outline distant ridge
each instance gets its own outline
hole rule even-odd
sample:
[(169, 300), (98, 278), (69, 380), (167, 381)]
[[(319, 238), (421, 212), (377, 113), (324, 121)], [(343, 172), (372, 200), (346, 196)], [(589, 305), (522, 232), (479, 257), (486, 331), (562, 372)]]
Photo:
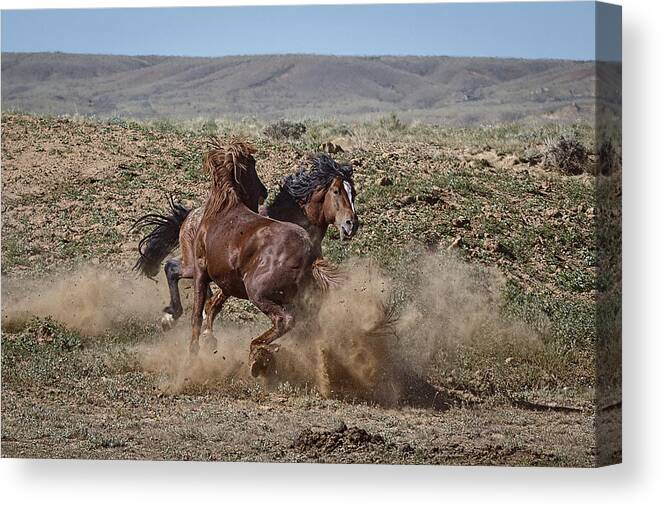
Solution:
[(234, 56), (214, 58), (90, 55), (58, 53), (2, 53), (2, 109), (39, 113), (130, 117), (140, 119), (172, 118), (181, 119), (204, 117), (237, 119), (251, 117), (267, 120), (282, 118), (298, 119), (304, 118), (373, 119), (393, 111), (406, 120), (455, 125), (513, 122), (525, 123), (591, 121), (595, 110), (595, 62), (482, 58), (434, 57), (359, 57), (298, 55)]

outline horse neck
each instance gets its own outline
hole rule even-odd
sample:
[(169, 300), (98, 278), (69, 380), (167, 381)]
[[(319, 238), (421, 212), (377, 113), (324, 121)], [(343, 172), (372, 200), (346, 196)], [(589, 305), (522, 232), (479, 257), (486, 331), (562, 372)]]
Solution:
[[(300, 206), (285, 190), (281, 190), (271, 205), (267, 207), (266, 213), (269, 218), (280, 221), (293, 223), (304, 228), (310, 237), (315, 247), (320, 250), (322, 241), (327, 231), (328, 225), (324, 223), (320, 216), (320, 213), (312, 213), (311, 209)], [(314, 215), (312, 220), (310, 214)]]

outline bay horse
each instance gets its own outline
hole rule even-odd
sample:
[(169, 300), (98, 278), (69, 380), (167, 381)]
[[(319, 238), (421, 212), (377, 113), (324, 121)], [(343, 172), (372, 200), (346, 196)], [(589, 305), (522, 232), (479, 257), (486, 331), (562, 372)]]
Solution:
[[(349, 165), (341, 165), (326, 154), (318, 154), (310, 159), (309, 167), (303, 167), (283, 180), (278, 193), (270, 205), (261, 208), (260, 214), (279, 221), (294, 223), (305, 229), (313, 243), (315, 253), (319, 258), (322, 254), (321, 245), (329, 226), (336, 226), (341, 240), (350, 239), (357, 232), (358, 220), (355, 208), (356, 193), (353, 178), (353, 168)], [(154, 226), (153, 230), (141, 239), (139, 246), (140, 257), (133, 268), (152, 278), (156, 275), (163, 260), (180, 244), (182, 256), (167, 260), (164, 267), (170, 294), (170, 304), (164, 308), (161, 324), (164, 329), (170, 329), (183, 313), (178, 283), (181, 278), (191, 279), (193, 275), (193, 242), (204, 211), (204, 207), (188, 209), (170, 199), (170, 214), (148, 214), (137, 220), (134, 227), (139, 228)], [(213, 333), (213, 322), (218, 312), (222, 295), (208, 300), (205, 310), (204, 334)], [(262, 186), (259, 197), (259, 205), (266, 197), (266, 188)], [(255, 211), (254, 202), (250, 208)]]
[(235, 140), (227, 144), (215, 143), (205, 156), (203, 164), (212, 179), (211, 187), (193, 244), (193, 294), (192, 329), (189, 351), (192, 356), (197, 354), (205, 304), (210, 282), (215, 282), (220, 291), (213, 297), (220, 309), (229, 296), (249, 300), (271, 320), (272, 327), (251, 341), (249, 358), (251, 374), (256, 377), (267, 371), (272, 357), (270, 344), (291, 330), (296, 322), (291, 306), (302, 288), (314, 281), (321, 289), (333, 283), (333, 276), (320, 258), (308, 233), (299, 225), (275, 220), (257, 213), (245, 203), (246, 192), (242, 190), (253, 185), (258, 178), (255, 171), (254, 148), (245, 142)]

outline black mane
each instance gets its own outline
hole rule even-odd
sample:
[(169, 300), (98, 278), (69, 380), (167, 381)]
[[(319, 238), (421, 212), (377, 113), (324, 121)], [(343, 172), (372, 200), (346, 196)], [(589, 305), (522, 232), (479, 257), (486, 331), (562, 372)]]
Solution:
[(304, 167), (294, 174), (287, 176), (282, 183), (281, 192), (283, 191), (290, 195), (295, 201), (301, 204), (307, 203), (315, 191), (321, 188), (327, 187), (335, 178), (339, 178), (352, 184), (353, 168), (351, 165), (341, 165), (326, 154), (319, 154), (311, 159), (310, 169)]

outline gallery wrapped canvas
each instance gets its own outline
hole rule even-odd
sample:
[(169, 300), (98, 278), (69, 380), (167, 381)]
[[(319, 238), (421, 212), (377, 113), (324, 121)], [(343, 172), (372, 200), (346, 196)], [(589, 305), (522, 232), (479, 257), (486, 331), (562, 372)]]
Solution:
[(359, 5), (2, 11), (2, 457), (586, 467), (620, 463), (621, 443), (621, 8), (597, 2)]

